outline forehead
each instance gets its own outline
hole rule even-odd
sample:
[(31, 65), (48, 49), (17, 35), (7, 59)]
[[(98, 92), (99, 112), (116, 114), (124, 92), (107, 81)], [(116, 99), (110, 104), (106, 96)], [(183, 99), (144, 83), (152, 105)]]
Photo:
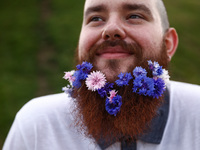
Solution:
[(84, 12), (86, 12), (88, 8), (102, 5), (106, 6), (109, 9), (114, 9), (119, 10), (121, 9), (123, 5), (127, 5), (128, 4), (133, 5), (137, 4), (139, 5), (143, 5), (150, 9), (151, 11), (156, 13), (157, 12), (156, 3), (157, 0), (86, 0), (85, 3)]

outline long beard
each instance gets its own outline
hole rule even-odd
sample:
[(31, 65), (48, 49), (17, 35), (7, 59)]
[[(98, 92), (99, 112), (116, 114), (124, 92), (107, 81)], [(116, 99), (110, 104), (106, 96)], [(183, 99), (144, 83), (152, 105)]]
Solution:
[[(75, 104), (74, 113), (76, 120), (76, 126), (84, 132), (86, 136), (95, 138), (97, 141), (103, 138), (105, 140), (109, 142), (109, 140), (121, 141), (123, 139), (128, 139), (135, 140), (141, 135), (148, 131), (150, 124), (151, 120), (155, 117), (156, 111), (162, 102), (163, 97), (153, 99), (152, 97), (144, 96), (139, 95), (132, 92), (132, 88), (133, 86), (131, 82), (128, 86), (122, 88), (114, 87), (118, 92), (118, 94), (122, 96), (122, 105), (119, 113), (115, 116), (109, 115), (105, 108), (105, 99), (102, 99), (97, 92), (89, 91), (83, 81), (81, 88), (77, 89), (74, 89), (73, 95), (76, 99), (75, 100)], [(147, 60), (157, 61), (165, 68), (167, 68), (168, 64), (166, 51), (165, 49), (165, 45), (162, 45), (161, 50), (159, 55), (146, 58), (145, 59), (142, 53), (142, 49), (134, 49), (141, 52), (137, 55), (137, 60), (135, 64), (130, 68), (130, 72), (137, 66), (141, 66), (147, 70), (148, 70)], [(86, 61), (90, 61), (92, 63), (93, 59), (87, 57)], [(95, 65), (93, 70), (96, 70)], [(136, 46), (135, 47), (140, 47)]]

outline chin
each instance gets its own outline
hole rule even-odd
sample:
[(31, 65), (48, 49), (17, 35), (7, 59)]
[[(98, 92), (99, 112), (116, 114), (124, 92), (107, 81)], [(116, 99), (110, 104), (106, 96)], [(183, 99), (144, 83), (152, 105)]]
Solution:
[(133, 68), (134, 70), (135, 65), (132, 64), (134, 63), (123, 63), (122, 61), (116, 60), (108, 60), (107, 63), (102, 64), (104, 65), (95, 65), (95, 69), (99, 70), (105, 74), (106, 78), (108, 81), (109, 82), (114, 82), (117, 78), (117, 76), (121, 73), (128, 72), (132, 72)]

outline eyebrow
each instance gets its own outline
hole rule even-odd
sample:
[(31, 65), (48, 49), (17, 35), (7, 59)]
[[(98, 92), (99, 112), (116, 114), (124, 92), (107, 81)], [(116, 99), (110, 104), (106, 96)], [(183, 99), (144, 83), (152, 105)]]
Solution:
[(150, 9), (146, 6), (142, 4), (125, 4), (122, 6), (123, 10), (127, 10), (131, 11), (136, 10), (143, 11), (151, 17), (153, 18), (153, 16)]
[[(150, 9), (146, 6), (142, 4), (122, 4), (122, 10), (134, 11), (135, 10), (143, 11), (147, 14), (152, 18), (153, 18), (153, 16)], [(96, 12), (104, 12), (108, 11), (108, 10), (107, 6), (106, 6), (102, 4), (103, 5), (92, 6), (88, 8), (87, 9), (85, 12), (85, 16), (87, 16), (91, 13)]]
[(86, 13), (85, 11), (85, 16), (87, 16), (91, 13), (96, 12), (103, 12), (107, 11), (107, 7), (103, 5), (96, 5), (98, 6), (94, 6), (87, 8)]

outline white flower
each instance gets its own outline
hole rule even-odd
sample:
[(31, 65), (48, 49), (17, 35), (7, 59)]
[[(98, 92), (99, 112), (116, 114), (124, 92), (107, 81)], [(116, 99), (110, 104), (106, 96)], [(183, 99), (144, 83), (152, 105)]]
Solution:
[(63, 87), (62, 90), (63, 91), (66, 93), (69, 93), (70, 87)]
[(163, 71), (162, 75), (158, 76), (158, 77), (163, 79), (165, 83), (165, 88), (166, 86), (169, 81), (170, 76), (169, 75), (167, 70), (163, 69)]

